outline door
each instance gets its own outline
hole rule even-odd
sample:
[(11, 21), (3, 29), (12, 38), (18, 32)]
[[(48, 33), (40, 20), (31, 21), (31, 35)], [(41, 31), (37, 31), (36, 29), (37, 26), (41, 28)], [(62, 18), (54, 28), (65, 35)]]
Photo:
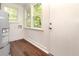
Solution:
[(49, 47), (50, 49), (49, 50), (51, 51), (49, 52), (56, 56), (61, 56), (65, 55), (63, 56), (75, 55), (79, 55), (79, 45), (78, 47), (79, 43), (79, 5), (77, 4), (70, 4), (56, 5), (52, 6), (50, 3), (50, 18), (49, 22), (50, 20), (49, 26), (50, 24), (49, 28), (50, 26), (49, 30), (50, 28), (49, 32), (50, 34), (50, 38), (49, 42), (50, 41)]

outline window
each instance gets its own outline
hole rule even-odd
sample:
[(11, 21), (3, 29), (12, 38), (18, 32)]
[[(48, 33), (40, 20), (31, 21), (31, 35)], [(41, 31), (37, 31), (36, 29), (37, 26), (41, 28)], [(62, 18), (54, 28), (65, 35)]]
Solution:
[(34, 27), (41, 28), (41, 16), (42, 12), (40, 11), (42, 11), (42, 7), (40, 3), (38, 3), (34, 5), (33, 8), (33, 23)]
[(25, 23), (26, 27), (31, 27), (31, 7), (28, 7), (26, 11), (25, 9)]
[(42, 7), (41, 3), (37, 3), (35, 4), (29, 4), (29, 7), (26, 8), (25, 13), (25, 21), (26, 27), (35, 28), (41, 28), (41, 20), (42, 16), (41, 18), (42, 14)]
[(12, 22), (16, 21), (17, 16), (17, 12), (16, 8), (8, 7), (4, 7), (4, 9), (9, 15), (9, 21)]

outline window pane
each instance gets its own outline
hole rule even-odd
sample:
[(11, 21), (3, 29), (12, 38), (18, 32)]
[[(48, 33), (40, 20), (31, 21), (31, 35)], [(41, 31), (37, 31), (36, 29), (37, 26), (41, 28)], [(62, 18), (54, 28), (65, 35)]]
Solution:
[(29, 11), (27, 14), (26, 23), (27, 27), (31, 27), (31, 13)]
[(39, 16), (34, 16), (34, 27), (36, 27), (41, 28), (41, 17)]
[(14, 8), (4, 7), (5, 11), (9, 14), (9, 21), (16, 21), (17, 13), (17, 12), (16, 8)]
[(34, 5), (33, 10), (33, 18), (34, 22), (33, 20), (34, 24), (34, 27), (41, 28), (41, 19), (42, 9), (42, 5), (39, 3), (38, 3)]
[(26, 11), (25, 9), (25, 19), (26, 21), (25, 20), (26, 26), (27, 27), (31, 27), (31, 7), (28, 7)]

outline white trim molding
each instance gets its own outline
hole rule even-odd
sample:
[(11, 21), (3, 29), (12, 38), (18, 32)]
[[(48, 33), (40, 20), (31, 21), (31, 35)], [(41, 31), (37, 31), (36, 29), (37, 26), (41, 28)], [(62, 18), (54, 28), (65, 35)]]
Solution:
[[(35, 42), (35, 41), (31, 40), (31, 38), (28, 38), (24, 40), (26, 40), (37, 47), (38, 48), (40, 49), (46, 53), (49, 54), (49, 52), (47, 51), (47, 48), (40, 44), (41, 43)], [(28, 40), (29, 39), (29, 40)]]

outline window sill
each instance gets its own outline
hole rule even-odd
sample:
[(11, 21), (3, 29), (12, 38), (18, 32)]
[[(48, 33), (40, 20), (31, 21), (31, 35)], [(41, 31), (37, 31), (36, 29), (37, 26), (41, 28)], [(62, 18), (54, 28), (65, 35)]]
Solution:
[(19, 23), (16, 21), (9, 21), (10, 24), (14, 23), (12, 24)]
[(39, 28), (34, 28), (26, 27), (25, 29), (35, 30), (40, 31), (45, 31), (43, 29)]

